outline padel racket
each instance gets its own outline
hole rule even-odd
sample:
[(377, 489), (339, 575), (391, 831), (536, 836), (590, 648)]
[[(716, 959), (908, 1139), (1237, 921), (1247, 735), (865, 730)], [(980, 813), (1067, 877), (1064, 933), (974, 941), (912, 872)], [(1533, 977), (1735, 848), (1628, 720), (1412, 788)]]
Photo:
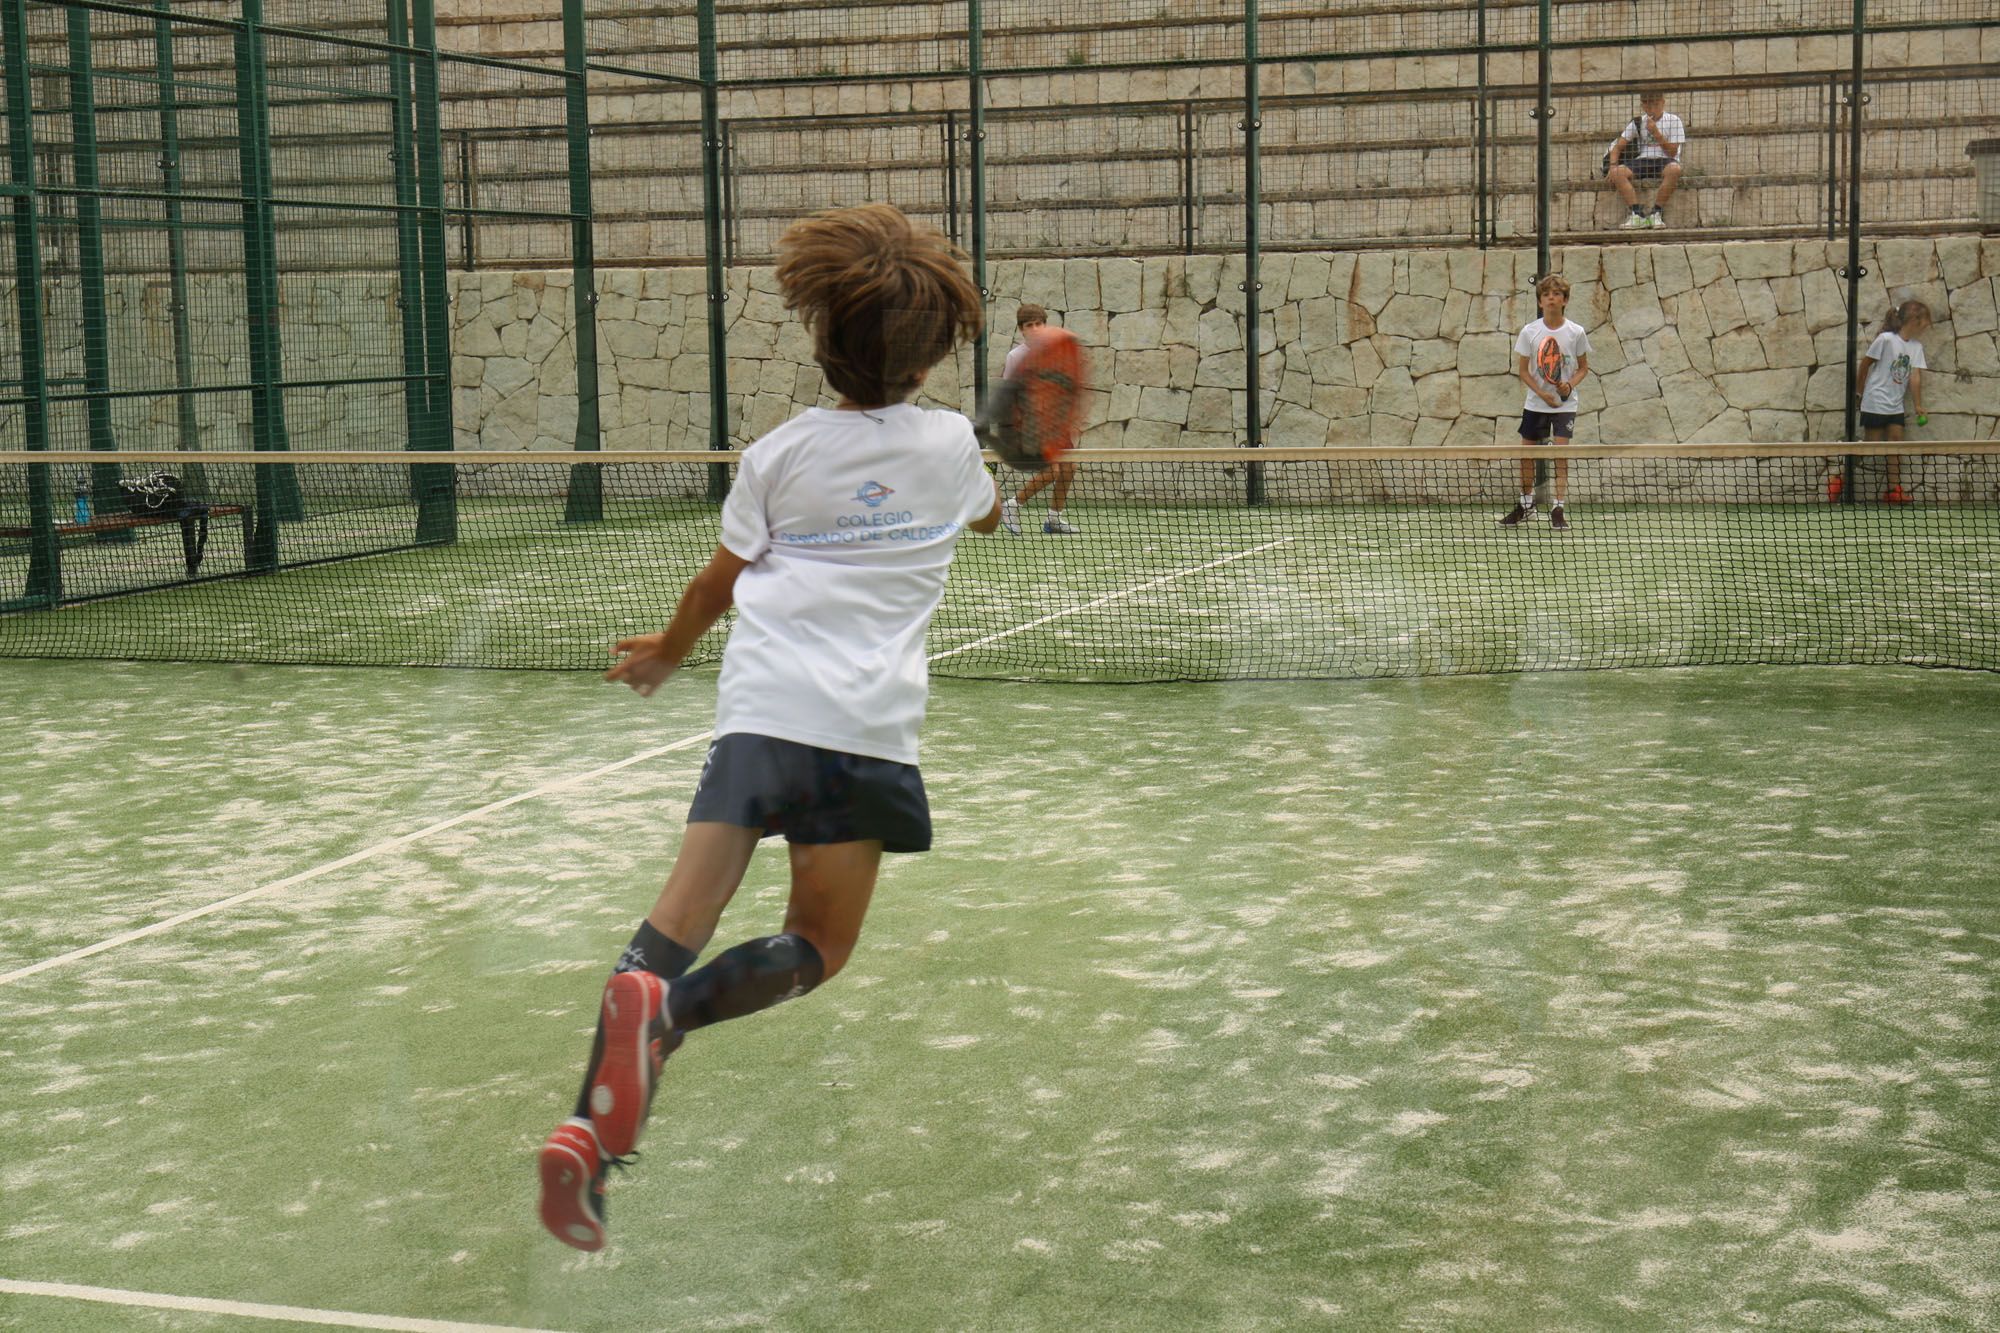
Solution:
[(1040, 471), (1073, 447), (1081, 427), (1087, 366), (1081, 343), (1071, 331), (1041, 325), (1024, 330), (1026, 352), (1015, 375), (995, 385), (975, 427), (980, 441), (1009, 465), (1025, 471)]

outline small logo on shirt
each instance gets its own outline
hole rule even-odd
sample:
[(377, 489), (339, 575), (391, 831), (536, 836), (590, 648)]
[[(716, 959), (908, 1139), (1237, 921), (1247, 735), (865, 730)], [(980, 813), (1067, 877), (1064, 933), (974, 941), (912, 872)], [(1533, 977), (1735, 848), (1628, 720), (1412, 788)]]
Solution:
[(871, 508), (877, 508), (896, 492), (872, 479), (858, 488), (854, 498), (864, 503)]

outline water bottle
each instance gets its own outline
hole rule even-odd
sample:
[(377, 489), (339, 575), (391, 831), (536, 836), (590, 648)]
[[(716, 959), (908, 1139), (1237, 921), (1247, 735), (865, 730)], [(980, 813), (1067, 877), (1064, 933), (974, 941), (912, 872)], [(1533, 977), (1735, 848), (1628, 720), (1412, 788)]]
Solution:
[(91, 519), (91, 497), (87, 482), (80, 481), (76, 487), (74, 495), (74, 522), (78, 525), (87, 524)]

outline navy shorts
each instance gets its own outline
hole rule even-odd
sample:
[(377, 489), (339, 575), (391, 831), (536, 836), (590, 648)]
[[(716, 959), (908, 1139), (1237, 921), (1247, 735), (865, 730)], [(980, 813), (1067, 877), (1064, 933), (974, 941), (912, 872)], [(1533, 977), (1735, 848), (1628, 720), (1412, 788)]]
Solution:
[(1523, 412), (1519, 433), (1522, 439), (1540, 443), (1545, 442), (1552, 436), (1566, 440), (1573, 437), (1576, 413), (1570, 412), (1545, 412), (1528, 409)]
[(1863, 411), (1859, 413), (1860, 424), (1866, 429), (1878, 429), (1894, 426), (1902, 426), (1906, 424), (1906, 413), (1881, 414)]
[(760, 830), (763, 837), (782, 833), (788, 842), (813, 845), (879, 840), (887, 853), (927, 852), (933, 840), (927, 796), (917, 766), (747, 733), (730, 733), (712, 742), (688, 815), (688, 822), (717, 822)]
[(1664, 157), (1640, 157), (1622, 160), (1620, 164), (1628, 168), (1636, 181), (1647, 181), (1659, 179), (1671, 159)]

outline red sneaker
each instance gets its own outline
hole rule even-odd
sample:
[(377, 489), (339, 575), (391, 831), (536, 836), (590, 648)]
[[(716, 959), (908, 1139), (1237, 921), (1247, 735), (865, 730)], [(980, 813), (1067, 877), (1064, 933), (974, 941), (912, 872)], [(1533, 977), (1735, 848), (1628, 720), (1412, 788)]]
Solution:
[(632, 1151), (650, 1106), (655, 1080), (667, 1054), (679, 1038), (667, 1028), (662, 1016), (666, 989), (664, 981), (653, 973), (641, 970), (616, 974), (608, 981), (603, 995), (601, 1016), (605, 1035), (604, 1054), (592, 1083), (589, 1103), (597, 1137), (608, 1155), (621, 1158)]
[(590, 1253), (605, 1246), (605, 1159), (590, 1121), (573, 1117), (562, 1124), (546, 1139), (539, 1156), (541, 1191), (539, 1211), (542, 1224), (559, 1242)]
[(1900, 486), (1900, 485), (1890, 487), (1884, 494), (1881, 501), (1885, 504), (1902, 505), (1913, 503), (1912, 497)]

